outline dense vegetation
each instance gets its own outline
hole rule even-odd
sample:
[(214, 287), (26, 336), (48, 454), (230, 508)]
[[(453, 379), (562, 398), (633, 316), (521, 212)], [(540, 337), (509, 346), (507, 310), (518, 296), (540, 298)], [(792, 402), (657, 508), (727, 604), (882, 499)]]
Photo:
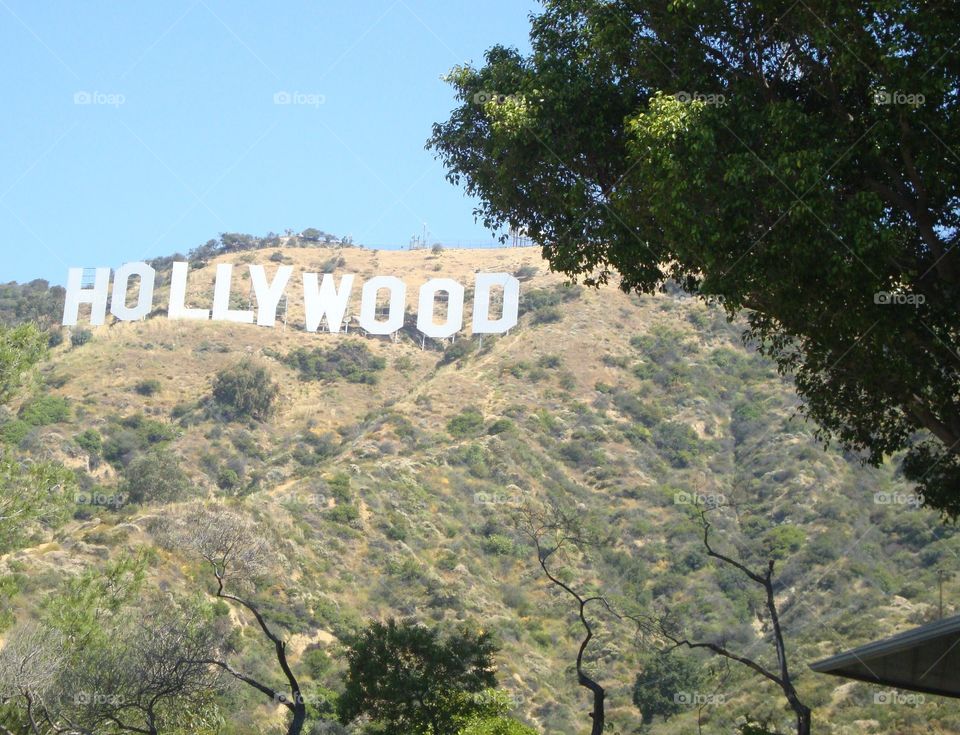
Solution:
[(39, 279), (23, 284), (13, 282), (0, 284), (0, 325), (14, 326), (28, 322), (34, 322), (44, 327), (59, 324), (62, 317), (65, 293), (65, 288), (58, 286), (51, 287), (48, 281)]
[(378, 381), (377, 373), (386, 368), (386, 361), (383, 357), (373, 354), (365, 343), (358, 340), (346, 340), (329, 350), (320, 347), (309, 349), (301, 347), (291, 352), (284, 358), (284, 362), (299, 371), (302, 380), (335, 381), (341, 378), (351, 383), (374, 384)]
[[(936, 616), (937, 572), (960, 554), (960, 539), (921, 506), (896, 457), (880, 468), (862, 468), (854, 455), (818, 448), (810, 428), (794, 415), (798, 403), (772, 363), (744, 346), (722, 313), (676, 293), (644, 298), (558, 286), (529, 251), (514, 256), (525, 270), (525, 311), (517, 330), (451, 354), (415, 342), (150, 321), (97, 328), (88, 346), (47, 348), (46, 335), (31, 327), (1, 333), (0, 369), (9, 388), (0, 411), (0, 723), (18, 735), (27, 730), (25, 695), (39, 695), (42, 733), (69, 721), (103, 735), (120, 735), (117, 722), (161, 734), (282, 732), (302, 717), (302, 733), (446, 732), (475, 735), (590, 732), (590, 696), (578, 683), (575, 658), (583, 636), (574, 598), (546, 580), (539, 559), (578, 595), (602, 595), (611, 607), (590, 602), (585, 612), (596, 633), (584, 653), (583, 671), (606, 689), (608, 725), (622, 732), (683, 735), (692, 732), (789, 733), (792, 719), (777, 691), (746, 670), (647, 636), (638, 642), (627, 614), (658, 621), (666, 612), (691, 640), (719, 641), (768, 665), (775, 661), (758, 589), (705, 552), (697, 507), (708, 504), (716, 545), (755, 566), (776, 559), (775, 583), (798, 689), (816, 724), (857, 732), (944, 733), (960, 729), (960, 709), (933, 696), (914, 707), (879, 707), (868, 684), (845, 685), (807, 671), (807, 662)], [(557, 512), (574, 521), (583, 546), (539, 555), (524, 520)], [(955, 610), (957, 579), (944, 579), (947, 613)], [(351, 250), (349, 266), (361, 273), (373, 255)], [(145, 680), (167, 687), (152, 708)], [(174, 650), (196, 654), (158, 669)], [(12, 675), (25, 653), (39, 666)], [(555, 309), (559, 322), (536, 316)]]
[(885, 2), (839, 3), (828, 0), (741, 2), (546, 0), (542, 11), (531, 16), (531, 53), (498, 45), (488, 49), (483, 65), (454, 67), (448, 77), (459, 102), (447, 121), (435, 125), (429, 144), (448, 167), (448, 179), (479, 199), (477, 214), (493, 231), (523, 231), (539, 244), (554, 269), (596, 284), (617, 278), (624, 289), (651, 294), (671, 282), (746, 319), (750, 336), (794, 381), (807, 413), (819, 423), (824, 438), (834, 437), (878, 467), (892, 452), (907, 451), (903, 472), (920, 485), (928, 505), (956, 518), (960, 511), (960, 340), (956, 304), (960, 295), (960, 176), (954, 158), (943, 153), (960, 148), (960, 73), (954, 50), (960, 19), (952, 2)]

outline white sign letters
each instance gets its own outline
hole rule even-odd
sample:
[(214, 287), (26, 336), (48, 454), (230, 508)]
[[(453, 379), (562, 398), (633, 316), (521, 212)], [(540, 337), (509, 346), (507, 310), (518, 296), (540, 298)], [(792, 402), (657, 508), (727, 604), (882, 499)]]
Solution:
[[(232, 263), (217, 264), (212, 301), (208, 308), (187, 305), (189, 263), (173, 262), (171, 270), (167, 318), (181, 320), (212, 320), (272, 327), (276, 325), (278, 311), (293, 277), (293, 266), (280, 265), (271, 279), (262, 265), (249, 264), (249, 277), (256, 308), (238, 309), (230, 305), (234, 271)], [(133, 262), (118, 268), (111, 279), (110, 268), (69, 268), (62, 324), (72, 327), (78, 323), (81, 304), (90, 305), (90, 324), (105, 324), (107, 309), (119, 321), (133, 321), (145, 318), (154, 309), (156, 270), (145, 262)], [(497, 334), (506, 332), (518, 323), (520, 282), (508, 273), (478, 273), (475, 278), (471, 330), (475, 334)], [(306, 331), (317, 332), (324, 321), (329, 332), (338, 334), (344, 328), (355, 280), (354, 274), (333, 275), (303, 272), (301, 280)], [(423, 284), (419, 289), (416, 327), (425, 336), (436, 339), (451, 338), (464, 327), (465, 287), (451, 278), (434, 278)], [(366, 281), (360, 290), (358, 326), (370, 334), (387, 336), (404, 327), (408, 285), (395, 276), (376, 276)], [(446, 307), (445, 317), (437, 315), (443, 303)], [(494, 308), (495, 290), (500, 304)], [(134, 280), (138, 285), (132, 294)]]

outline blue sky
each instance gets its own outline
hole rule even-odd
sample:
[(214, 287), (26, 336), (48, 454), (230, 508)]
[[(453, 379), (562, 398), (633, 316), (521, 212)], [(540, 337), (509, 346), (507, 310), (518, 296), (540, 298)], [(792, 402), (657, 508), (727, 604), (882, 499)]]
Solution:
[[(272, 3), (217, 0), (167, 0), (150, 3), (0, 0), (0, 93), (4, 113), (0, 119), (0, 282), (41, 278), (63, 283), (67, 266), (120, 266), (123, 262), (187, 250), (225, 231), (258, 233), (315, 227), (378, 247), (403, 246), (427, 224), (430, 242), (488, 244), (494, 237), (473, 219), (473, 202), (445, 181), (442, 166), (423, 147), (433, 122), (445, 119), (454, 102), (451, 90), (439, 77), (459, 62), (481, 63), (484, 51), (496, 42), (527, 49), (528, 15), (539, 6), (534, 0), (364, 0)], [(290, 104), (276, 104), (275, 95), (289, 94)]]

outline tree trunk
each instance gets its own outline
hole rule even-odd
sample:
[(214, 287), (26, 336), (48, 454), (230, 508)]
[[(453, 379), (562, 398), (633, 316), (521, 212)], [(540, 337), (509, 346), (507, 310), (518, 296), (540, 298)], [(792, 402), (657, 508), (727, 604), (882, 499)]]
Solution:
[(306, 721), (307, 712), (302, 696), (298, 696), (294, 704), (293, 711), (293, 718), (287, 731), (287, 735), (300, 735)]
[(605, 694), (604, 688), (581, 672), (578, 676), (580, 685), (590, 690), (593, 695), (593, 710), (590, 716), (592, 720), (592, 724), (591, 735), (602, 735), (604, 729), (605, 719), (605, 710), (604, 706)]
[(797, 735), (810, 735), (811, 731), (811, 723), (812, 717), (810, 708), (798, 703), (795, 709), (797, 713)]

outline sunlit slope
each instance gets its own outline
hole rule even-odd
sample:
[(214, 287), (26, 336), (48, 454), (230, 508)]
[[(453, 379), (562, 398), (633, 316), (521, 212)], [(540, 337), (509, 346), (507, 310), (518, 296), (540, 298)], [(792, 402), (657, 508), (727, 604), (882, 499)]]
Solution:
[[(570, 571), (572, 581), (602, 590), (643, 612), (667, 605), (702, 636), (719, 636), (769, 661), (749, 590), (736, 576), (707, 562), (688, 498), (694, 493), (722, 495), (743, 505), (738, 548), (779, 554), (780, 602), (802, 692), (817, 716), (858, 733), (897, 732), (954, 732), (960, 725), (957, 707), (931, 700), (913, 714), (874, 705), (872, 688), (808, 674), (805, 663), (933, 616), (937, 565), (955, 566), (958, 543), (933, 515), (906, 504), (875, 502), (875, 492), (907, 498), (911, 490), (896, 477), (895, 464), (875, 470), (816, 444), (797, 407), (789, 381), (740, 343), (741, 326), (728, 324), (720, 311), (674, 293), (637, 298), (614, 289), (564, 289), (534, 249), (414, 252), (290, 248), (224, 256), (190, 272), (190, 306), (209, 307), (217, 263), (234, 263), (234, 306), (245, 309), (251, 295), (243, 264), (294, 265), (286, 327), (167, 320), (162, 277), (151, 319), (95, 328), (89, 344), (57, 347), (46, 370), (47, 391), (70, 400), (72, 419), (34, 432), (21, 452), (61, 458), (105, 493), (122, 486), (122, 465), (90, 468), (74, 437), (91, 428), (109, 438), (120, 420), (139, 414), (169, 426), (174, 436), (165, 445), (180, 457), (199, 497), (226, 497), (260, 522), (280, 556), (274, 583), (257, 592), (269, 614), (292, 638), (294, 652), (315, 644), (336, 651), (338, 637), (371, 616), (410, 615), (429, 622), (475, 619), (498, 631), (502, 645), (501, 680), (517, 696), (518, 710), (548, 733), (588, 733), (588, 701), (571, 670), (581, 635), (570, 601), (547, 587), (528, 544), (512, 525), (518, 505), (554, 501), (575, 509), (607, 541), (590, 564)], [(450, 277), (469, 287), (476, 272), (521, 273), (523, 312), (517, 329), (466, 348), (419, 341), (411, 331), (396, 339), (304, 332), (300, 272), (356, 273), (354, 314), (363, 278), (395, 274), (408, 284), (408, 308), (415, 312), (417, 287), (431, 277)], [(86, 509), (64, 531), (0, 562), (8, 570), (31, 568), (32, 588), (22, 598), (23, 614), (62, 577), (136, 545), (153, 546), (152, 523), (184, 505), (148, 505)], [(202, 410), (216, 373), (244, 359), (266, 366), (281, 388), (277, 411), (267, 422), (215, 420)], [(605, 619), (589, 652), (592, 670), (608, 689), (614, 723), (626, 733), (640, 724), (630, 698), (638, 651), (630, 628)], [(336, 379), (306, 381), (282, 359), (297, 347), (333, 349), (346, 340), (359, 340), (387, 363), (373, 384)], [(735, 669), (724, 679), (710, 679), (725, 695), (725, 705), (705, 709), (712, 731), (727, 731), (741, 714), (787, 720), (773, 689)], [(151, 580), (179, 592), (197, 587), (197, 569), (170, 552), (157, 551)], [(695, 732), (696, 707), (651, 727), (657, 733)], [(235, 695), (266, 724), (278, 713), (246, 692)], [(259, 644), (253, 630), (243, 633), (248, 666), (257, 667)], [(223, 468), (233, 469), (239, 482), (223, 488)], [(143, 396), (136, 386), (158, 380), (159, 390)], [(325, 683), (336, 689), (336, 669)]]

